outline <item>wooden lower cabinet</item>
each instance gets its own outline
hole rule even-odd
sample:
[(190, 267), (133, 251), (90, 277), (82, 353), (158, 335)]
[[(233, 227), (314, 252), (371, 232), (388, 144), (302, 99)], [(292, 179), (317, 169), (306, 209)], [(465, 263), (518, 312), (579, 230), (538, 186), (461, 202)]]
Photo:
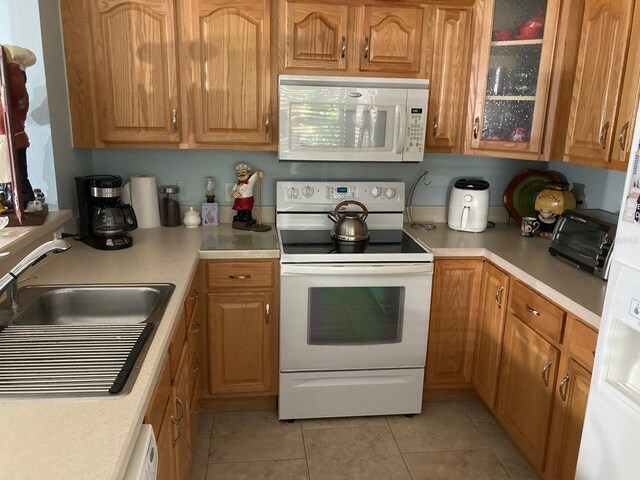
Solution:
[(176, 479), (183, 479), (188, 478), (191, 459), (191, 419), (190, 410), (191, 404), (189, 396), (190, 394), (189, 373), (188, 352), (188, 346), (185, 344), (182, 352), (177, 375), (172, 388), (171, 406), (173, 413), (171, 419), (174, 426), (174, 437), (173, 444), (175, 463), (175, 469)]
[(273, 380), (272, 367), (272, 343), (277, 331), (273, 329), (271, 316), (272, 292), (237, 292), (235, 293), (208, 293), (208, 302), (211, 362), (209, 367), (211, 392), (215, 394), (222, 393), (268, 393), (272, 391)]
[(160, 431), (156, 439), (158, 456), (158, 461), (157, 480), (171, 480), (175, 479), (175, 457), (173, 445), (174, 437), (173, 435), (174, 429), (173, 423), (171, 419), (173, 409), (167, 408)]
[(489, 408), (493, 410), (495, 407), (503, 337), (509, 294), (510, 276), (489, 263), (484, 261), (480, 297), (480, 307), (476, 340), (472, 383), (477, 393)]
[(559, 352), (552, 344), (510, 312), (506, 320), (498, 389), (497, 406), (498, 418), (512, 438), (520, 448), (525, 456), (538, 471), (543, 471), (554, 388), (558, 367)]
[(473, 362), (473, 353), (482, 267), (482, 259), (438, 259), (435, 263), (427, 354), (425, 384), (425, 390), (431, 388), (470, 387)]

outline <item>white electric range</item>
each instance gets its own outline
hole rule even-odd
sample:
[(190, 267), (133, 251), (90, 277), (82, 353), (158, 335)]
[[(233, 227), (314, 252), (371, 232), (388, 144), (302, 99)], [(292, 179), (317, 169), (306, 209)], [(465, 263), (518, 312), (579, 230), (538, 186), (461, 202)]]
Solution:
[[(428, 331), (433, 265), (433, 255), (428, 248), (403, 230), (405, 187), (401, 182), (303, 182), (277, 182), (277, 225), (281, 251), (281, 297), (279, 418), (287, 419), (392, 414), (420, 413)], [(327, 215), (343, 200), (356, 200), (366, 205), (369, 212), (366, 222), (371, 237), (366, 242), (335, 242), (330, 235), (333, 224)]]

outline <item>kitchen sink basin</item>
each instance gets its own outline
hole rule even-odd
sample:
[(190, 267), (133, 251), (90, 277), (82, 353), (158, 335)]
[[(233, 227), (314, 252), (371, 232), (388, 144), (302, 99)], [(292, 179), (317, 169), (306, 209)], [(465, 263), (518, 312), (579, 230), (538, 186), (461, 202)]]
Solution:
[(74, 285), (52, 286), (28, 286), (19, 290), (19, 297), (21, 306), (14, 312), (5, 309), (0, 311), (4, 318), (0, 324), (9, 325), (80, 325), (103, 324), (123, 325), (143, 323), (153, 323), (159, 321), (174, 288), (172, 284), (156, 284), (154, 285)]
[(15, 309), (8, 308), (8, 302), (0, 306), (0, 397), (44, 397), (107, 396), (131, 391), (158, 324), (162, 318), (175, 286), (171, 284), (130, 284), (104, 285), (63, 285), (27, 286), (18, 291), (19, 306)]

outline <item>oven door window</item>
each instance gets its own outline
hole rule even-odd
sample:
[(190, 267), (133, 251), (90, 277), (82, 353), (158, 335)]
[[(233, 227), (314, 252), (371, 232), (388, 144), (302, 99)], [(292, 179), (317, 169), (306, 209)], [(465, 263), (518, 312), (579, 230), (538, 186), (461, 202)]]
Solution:
[(308, 332), (308, 345), (362, 345), (396, 343), (402, 342), (402, 325), (405, 288), (401, 287), (314, 287), (309, 289)]

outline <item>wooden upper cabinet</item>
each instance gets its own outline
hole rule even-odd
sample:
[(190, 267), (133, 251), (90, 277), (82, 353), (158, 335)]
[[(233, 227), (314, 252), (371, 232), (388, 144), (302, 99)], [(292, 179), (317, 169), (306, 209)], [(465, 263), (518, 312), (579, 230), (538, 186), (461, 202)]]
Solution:
[[(467, 125), (467, 145), (465, 153), (479, 155), (536, 160), (541, 159), (543, 134), (547, 111), (552, 62), (561, 0), (477, 0), (475, 9), (476, 17), (470, 81), (469, 110)], [(540, 28), (521, 31), (516, 25), (526, 25), (529, 21)]]
[(622, 87), (625, 62), (631, 27), (634, 0), (586, 0), (583, 16), (579, 48), (565, 151), (565, 160), (573, 161), (599, 166), (606, 166), (609, 160), (615, 133), (616, 115)]
[(193, 118), (194, 140), (196, 144), (264, 144), (269, 142), (270, 104), (270, 51), (269, 6), (268, 1), (244, 1), (229, 2), (218, 0), (190, 0), (191, 12), (185, 18), (191, 22), (184, 54), (190, 64), (193, 87)]
[(426, 7), (428, 17), (432, 19), (431, 9), (435, 10), (435, 23), (433, 45), (433, 59), (430, 76), (430, 89), (427, 127), (426, 150), (434, 152), (461, 153), (464, 146), (464, 117), (467, 98), (468, 73), (472, 22), (472, 12), (470, 8), (443, 7)]
[(284, 23), (283, 27), (284, 35), (282, 40), (286, 46), (284, 50), (285, 58), (285, 68), (307, 68), (337, 70), (345, 70), (347, 66), (346, 58), (348, 14), (349, 9), (346, 5), (334, 4), (300, 2), (280, 0), (280, 8)]
[[(175, 26), (174, 4), (172, 0), (103, 0), (99, 2), (88, 2), (93, 33), (97, 113), (99, 128), (98, 137), (101, 142), (139, 142), (171, 143), (179, 141), (178, 80), (176, 61)], [(80, 50), (87, 45), (76, 45)]]
[(364, 71), (376, 71), (406, 73), (418, 73), (420, 66), (420, 59), (422, 39), (423, 10), (419, 8), (392, 6), (374, 6), (362, 6), (361, 36), (362, 48), (360, 59), (360, 69)]

